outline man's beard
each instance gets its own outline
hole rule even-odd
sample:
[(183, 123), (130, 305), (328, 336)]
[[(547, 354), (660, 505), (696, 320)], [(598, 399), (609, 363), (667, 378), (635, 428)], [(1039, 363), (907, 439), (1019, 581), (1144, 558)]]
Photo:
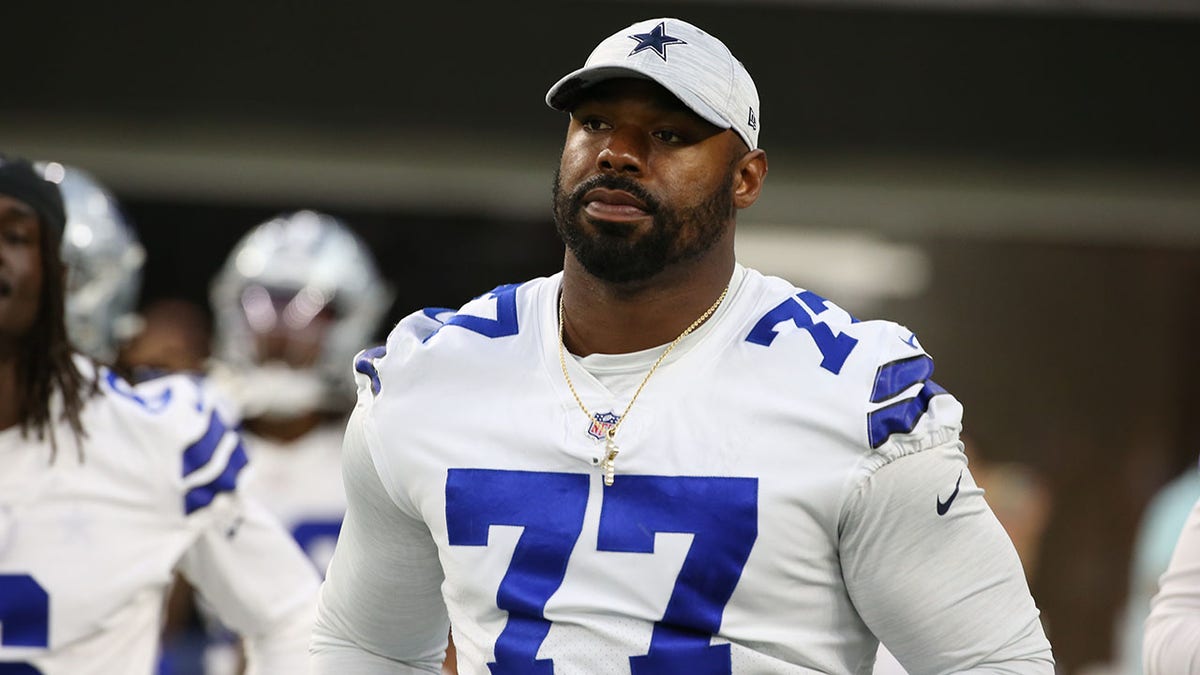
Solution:
[[(563, 191), (560, 173), (556, 172), (553, 193), (554, 214), (557, 230), (565, 245), (589, 274), (611, 283), (639, 282), (653, 277), (671, 265), (696, 259), (710, 250), (720, 239), (727, 222), (735, 214), (731, 189), (734, 167), (731, 163), (716, 190), (697, 206), (674, 210), (664, 205), (633, 179), (620, 175), (600, 174), (582, 182), (569, 195)], [(641, 200), (653, 221), (650, 231), (638, 237), (630, 237), (631, 225), (588, 218), (597, 232), (587, 233), (580, 221), (584, 205), (583, 196), (597, 187), (624, 191)]]

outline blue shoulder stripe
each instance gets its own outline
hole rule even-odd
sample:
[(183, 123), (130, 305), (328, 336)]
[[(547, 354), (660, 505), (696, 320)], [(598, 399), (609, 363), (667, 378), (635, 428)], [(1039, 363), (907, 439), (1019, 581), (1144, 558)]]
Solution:
[(879, 409), (868, 414), (868, 429), (869, 441), (872, 448), (878, 448), (894, 433), (910, 433), (922, 416), (927, 412), (931, 399), (936, 396), (949, 393), (931, 380), (926, 380), (922, 388), (916, 397), (904, 400)]
[(920, 354), (884, 364), (877, 371), (870, 398), (872, 403), (881, 403), (897, 396), (916, 385), (921, 385), (916, 395), (880, 408), (867, 414), (867, 430), (871, 448), (878, 448), (893, 434), (911, 432), (928, 409), (932, 398), (949, 392), (930, 379), (934, 371), (934, 362), (928, 355)]
[(454, 314), (454, 310), (450, 308), (432, 307), (428, 307), (421, 310), (426, 317), (443, 324), (445, 324), (441, 317), (446, 314)]
[(216, 496), (223, 492), (231, 492), (236, 488), (237, 478), (240, 472), (249, 462), (243, 444), (239, 438), (236, 448), (230, 455), (228, 463), (224, 470), (215, 479), (208, 483), (191, 489), (185, 494), (185, 513), (189, 515), (211, 503)]
[(872, 403), (879, 403), (887, 400), (897, 395), (917, 383), (926, 381), (932, 374), (934, 370), (933, 359), (926, 355), (918, 355), (882, 365), (878, 370), (870, 399)]
[(460, 313), (456, 313), (443, 323), (447, 326), (457, 326), (492, 339), (507, 337), (518, 334), (519, 330), (516, 294), (521, 284), (513, 283), (499, 286), (481, 297), (495, 298), (496, 304), (496, 319)]
[(184, 450), (183, 457), (182, 476), (186, 477), (206, 465), (211, 459), (221, 440), (229, 430), (215, 411), (211, 414), (208, 428), (200, 438)]
[(358, 372), (368, 376), (370, 380), (373, 394), (378, 395), (381, 390), (381, 382), (376, 368), (373, 362), (374, 360), (383, 356), (386, 354), (386, 345), (381, 345), (362, 351), (355, 363), (355, 370)]

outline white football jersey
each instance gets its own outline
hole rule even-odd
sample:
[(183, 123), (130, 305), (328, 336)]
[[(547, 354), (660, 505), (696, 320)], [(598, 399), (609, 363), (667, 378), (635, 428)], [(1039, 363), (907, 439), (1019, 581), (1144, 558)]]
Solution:
[(341, 474), (341, 450), (345, 427), (344, 422), (323, 424), (304, 436), (288, 443), (283, 443), (244, 431), (243, 437), (252, 462), (245, 488), (246, 493), (254, 497), (281, 521), (320, 573), (324, 573), (332, 554), (346, 509), (346, 499)]
[(614, 483), (603, 485), (604, 437), (662, 350), (566, 360), (572, 382), (593, 417), (585, 417), (560, 371), (557, 311), (561, 275), (497, 289), (453, 313), (421, 312), (402, 321), (383, 348), (359, 357), (360, 396), (342, 451), (351, 506), (320, 599), (314, 650), (317, 672), (435, 672), (449, 618), (462, 673), (589, 675), (870, 673), (880, 638), (911, 672), (1052, 673), (1053, 661), (1014, 549), (968, 473), (959, 442), (962, 406), (931, 379), (932, 362), (911, 332), (891, 322), (858, 320), (815, 294), (738, 266), (728, 297), (708, 322), (678, 345), (650, 379), (618, 431)]
[(265, 509), (239, 495), (239, 476), (248, 461), (240, 437), (228, 427), (196, 380), (179, 375), (132, 387), (110, 371), (100, 369), (100, 394), (87, 400), (81, 416), (87, 435), (80, 448), (66, 422), (54, 427), (59, 449), (53, 461), (49, 442), (22, 437), (19, 426), (0, 432), (0, 672), (16, 675), (147, 674), (154, 672), (165, 594), (177, 569), (208, 599), (227, 623), (246, 636), (261, 672), (295, 673), (306, 667), (305, 622), (310, 624), (317, 579), (297, 547)]

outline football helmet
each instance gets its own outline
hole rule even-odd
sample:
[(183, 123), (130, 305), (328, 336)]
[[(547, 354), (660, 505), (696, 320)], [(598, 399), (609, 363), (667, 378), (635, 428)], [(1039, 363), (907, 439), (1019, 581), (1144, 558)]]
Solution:
[(368, 345), (380, 321), (388, 310), (394, 295), (363, 241), (341, 220), (316, 211), (305, 210), (278, 216), (253, 228), (233, 249), (209, 289), (214, 318), (214, 379), (223, 384), (246, 418), (262, 415), (288, 416), (310, 410), (344, 410), (351, 402), (353, 393), (352, 358)]
[(111, 364), (116, 357), (120, 344), (137, 332), (140, 320), (135, 311), (139, 296), (146, 253), (137, 235), (114, 196), (85, 171), (53, 162), (40, 165), (43, 175), (60, 186), (67, 218), (61, 242), (61, 256), (67, 271), (65, 314), (68, 335), (76, 349), (102, 362)]

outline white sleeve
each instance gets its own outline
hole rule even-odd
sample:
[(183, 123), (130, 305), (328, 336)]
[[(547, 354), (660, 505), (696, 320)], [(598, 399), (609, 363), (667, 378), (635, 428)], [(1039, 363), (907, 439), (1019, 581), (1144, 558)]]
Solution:
[(262, 506), (240, 494), (223, 495), (194, 519), (203, 517), (204, 529), (181, 561), (180, 570), (201, 595), (212, 605), (221, 621), (242, 636), (246, 649), (248, 674), (287, 674), (307, 672), (309, 666), (307, 646), (315, 611), (315, 600), (319, 578), (311, 563), (274, 517)]
[(1192, 511), (1183, 529), (1167, 570), (1161, 579), (1159, 592), (1153, 600), (1150, 615), (1146, 622), (1143, 652), (1143, 661), (1146, 675), (1189, 675), (1200, 674), (1200, 501)]
[(972, 479), (957, 440), (891, 460), (869, 476), (850, 497), (843, 512), (840, 546), (844, 578), (851, 597), (865, 623), (910, 673), (1054, 674), (1053, 657), (1015, 549)]
[(367, 403), (360, 403), (349, 420), (343, 450), (343, 474), (349, 506), (318, 602), (318, 615), (312, 641), (314, 674), (353, 675), (440, 673), (446, 649), (449, 623), (440, 590), (443, 577), (435, 543), (424, 523), (402, 512), (385, 490), (368, 446), (368, 438), (374, 438)]

